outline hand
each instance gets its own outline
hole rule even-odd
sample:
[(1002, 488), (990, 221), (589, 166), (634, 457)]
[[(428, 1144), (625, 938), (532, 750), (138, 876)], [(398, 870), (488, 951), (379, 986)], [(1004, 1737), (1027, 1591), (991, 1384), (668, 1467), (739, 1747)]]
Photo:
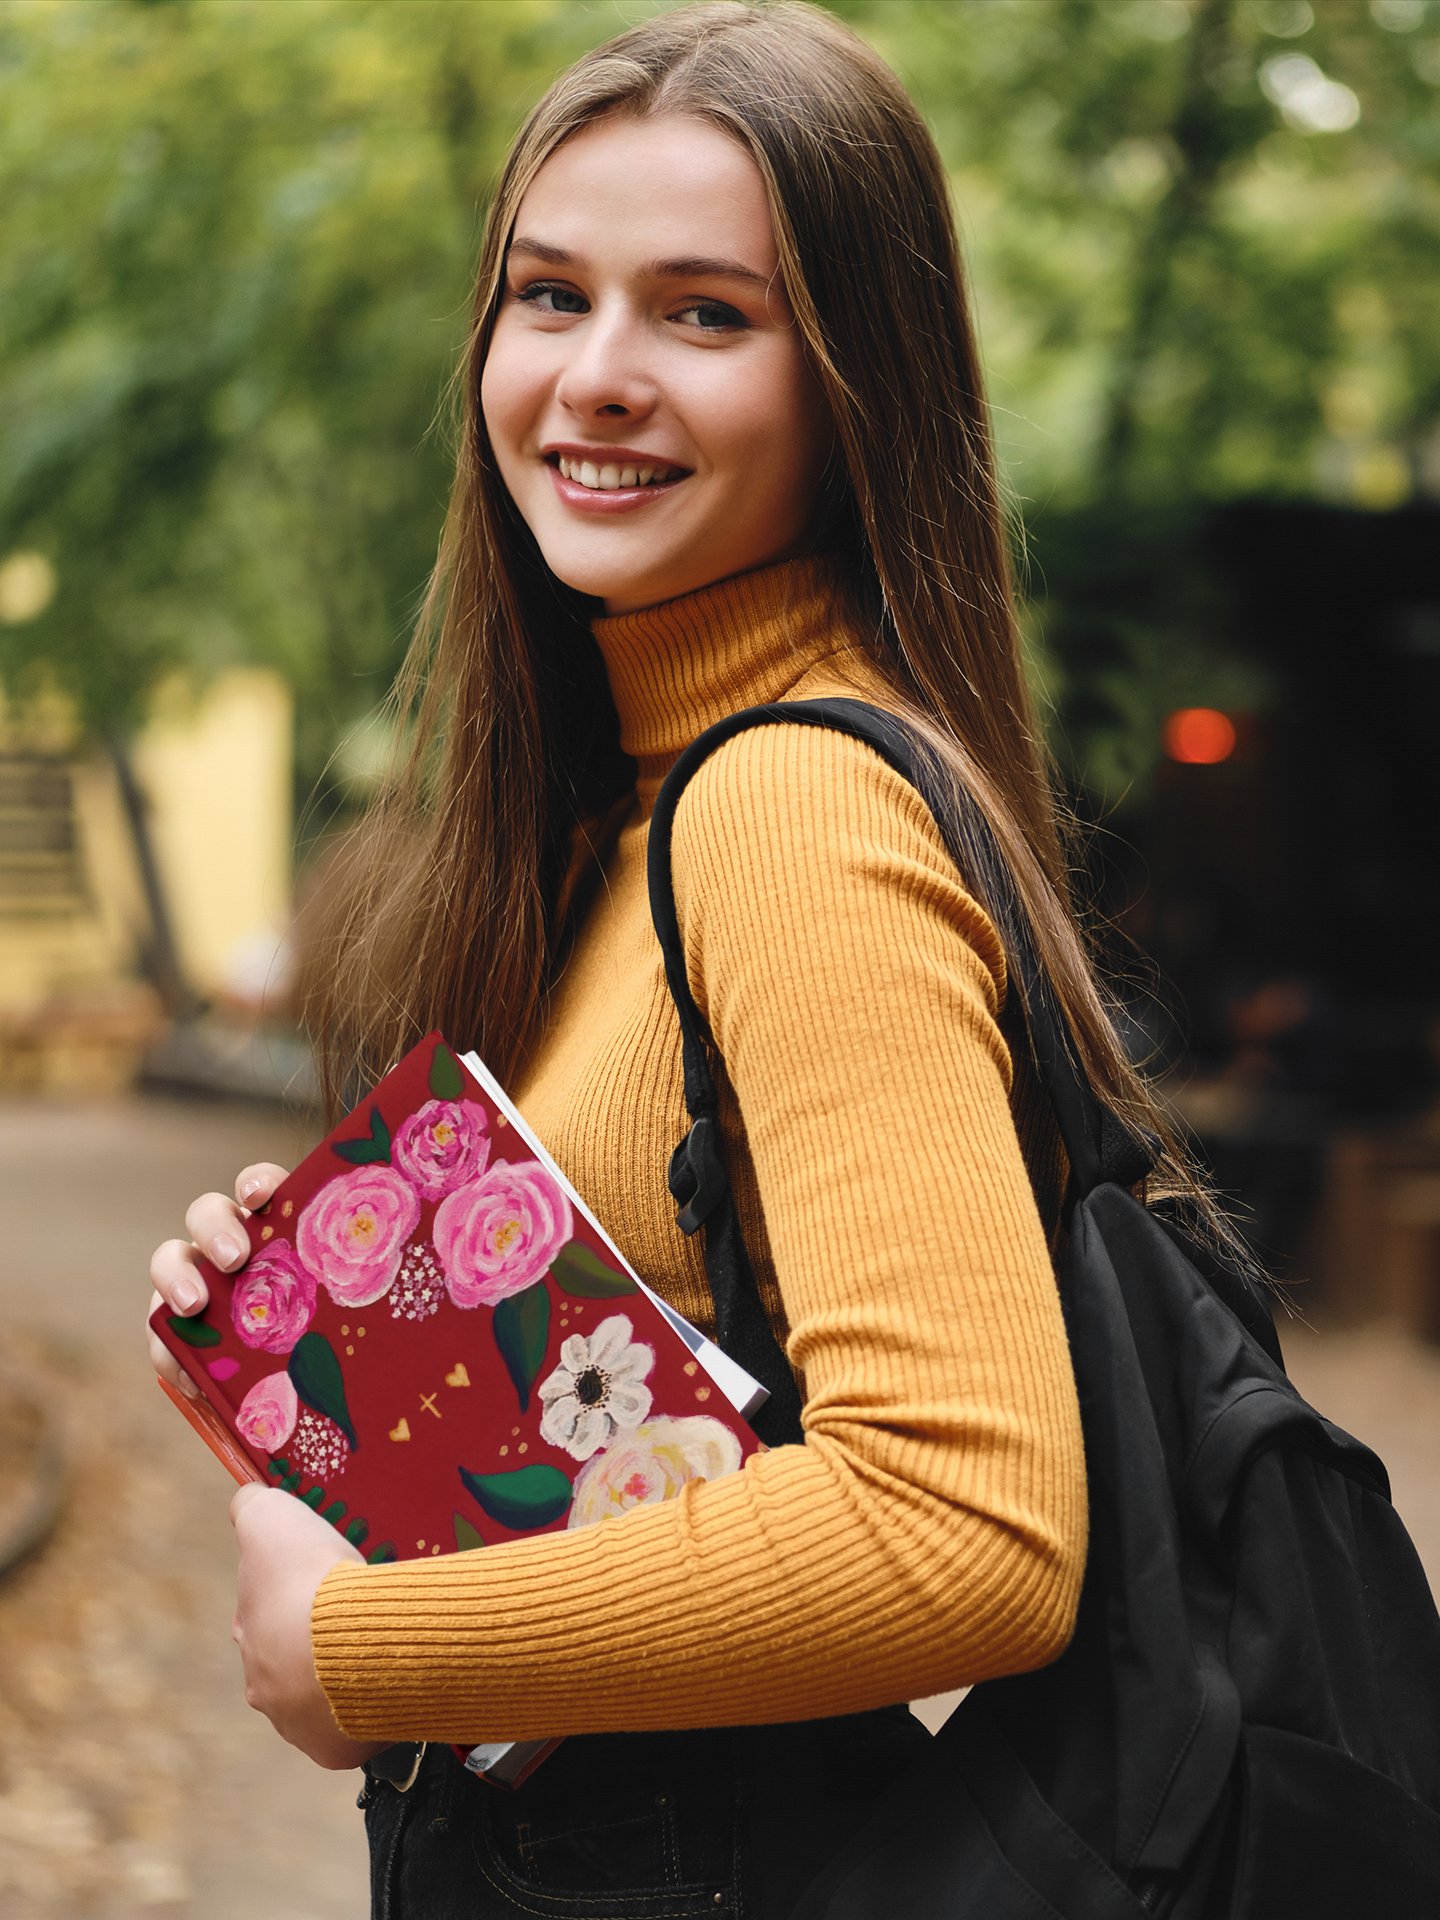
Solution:
[(240, 1547), (237, 1608), (231, 1631), (243, 1658), (247, 1704), (266, 1715), (283, 1738), (321, 1766), (330, 1769), (354, 1768), (390, 1743), (351, 1741), (339, 1728), (315, 1672), (310, 1623), (315, 1594), (329, 1569), (343, 1560), (363, 1564), (360, 1553), (306, 1505), (278, 1489), (248, 1485), (237, 1490), (229, 1509)]
[[(208, 1302), (208, 1292), (196, 1266), (202, 1254), (222, 1271), (231, 1272), (243, 1265), (249, 1254), (249, 1242), (241, 1224), (256, 1208), (263, 1206), (286, 1175), (286, 1170), (266, 1162), (248, 1167), (237, 1177), (234, 1202), (218, 1192), (200, 1196), (187, 1211), (186, 1226), (192, 1237), (190, 1243), (177, 1239), (164, 1242), (152, 1256), (150, 1272), (155, 1289), (148, 1313), (163, 1305), (184, 1317), (200, 1312)], [(158, 1375), (192, 1399), (200, 1396), (195, 1383), (148, 1326), (147, 1340), (152, 1363)]]

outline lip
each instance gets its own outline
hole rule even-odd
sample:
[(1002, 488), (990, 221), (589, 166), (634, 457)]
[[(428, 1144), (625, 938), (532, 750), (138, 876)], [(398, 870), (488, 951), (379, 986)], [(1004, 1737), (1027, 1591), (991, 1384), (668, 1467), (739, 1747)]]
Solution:
[[(693, 471), (650, 452), (615, 446), (594, 447), (576, 443), (560, 443), (545, 447), (541, 453), (559, 502), (571, 509), (593, 514), (628, 513), (648, 506), (669, 496)], [(558, 456), (571, 460), (588, 460), (598, 464), (681, 467), (675, 479), (622, 489), (593, 489), (560, 475)]]
[(598, 466), (609, 464), (644, 466), (666, 466), (680, 468), (683, 476), (691, 471), (681, 462), (652, 450), (642, 450), (624, 446), (610, 445), (593, 446), (582, 443), (557, 443), (548, 443), (541, 448), (541, 456), (547, 463), (555, 456), (594, 462)]

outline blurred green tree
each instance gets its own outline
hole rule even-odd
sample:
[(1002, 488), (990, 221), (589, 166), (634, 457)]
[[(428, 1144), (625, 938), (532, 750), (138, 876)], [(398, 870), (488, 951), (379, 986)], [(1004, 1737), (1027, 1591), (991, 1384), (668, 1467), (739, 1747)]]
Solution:
[(1062, 753), (1074, 777), (1111, 803), (1142, 794), (1166, 709), (1185, 704), (1250, 705), (1265, 699), (1263, 682), (1227, 645), (1228, 605), (1203, 551), (1204, 508), (1237, 497), (1317, 496), (1379, 510), (1440, 489), (1440, 6), (1409, 0), (1042, 0), (951, 5), (929, 0), (839, 0), (837, 7), (891, 59), (931, 119), (950, 167), (971, 257), (1002, 458), (1029, 530), (1032, 631)]
[[(70, 692), (93, 728), (130, 724), (159, 674), (247, 660), (276, 663), (297, 687), (301, 789), (387, 688), (435, 543), (447, 480), (444, 434), (426, 434), (464, 329), (466, 281), (492, 172), (520, 115), (562, 63), (658, 4), (547, 0), (210, 0), (209, 4), (14, 0), (0, 7), (0, 553), (37, 552), (53, 563), (59, 588), (47, 609), (0, 626), (0, 674), (14, 691), (43, 670)], [(834, 0), (900, 72), (937, 129), (968, 236), (1004, 465), (1031, 535), (1031, 628), (1071, 772), (1114, 799), (1144, 779), (1167, 705), (1252, 702), (1264, 692), (1225, 648), (1226, 613), (1196, 542), (1205, 505), (1242, 496), (1319, 494), (1381, 509), (1440, 482), (1440, 6), (1433, 0)], [(371, 737), (360, 731), (347, 753), (360, 773)]]
[(0, 671), (15, 690), (42, 668), (75, 700), (86, 724), (102, 731), (133, 724), (156, 677), (179, 665), (204, 673), (239, 660), (276, 664), (297, 688), (301, 786), (314, 784), (340, 732), (383, 696), (398, 659), (414, 598), (432, 558), (448, 478), (444, 434), (427, 434), (466, 324), (466, 275), (491, 174), (518, 113), (600, 25), (577, 9), (513, 0), (504, 5), (356, 4), (352, 0), (148, 6), (103, 2), (0, 9), (0, 552), (36, 550), (52, 561), (59, 589), (39, 617), (0, 629)]

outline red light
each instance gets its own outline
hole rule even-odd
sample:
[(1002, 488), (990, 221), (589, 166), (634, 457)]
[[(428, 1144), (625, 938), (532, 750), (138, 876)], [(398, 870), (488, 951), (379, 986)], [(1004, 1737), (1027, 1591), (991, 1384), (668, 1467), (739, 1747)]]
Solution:
[(1222, 762), (1230, 756), (1236, 746), (1236, 730), (1231, 720), (1223, 712), (1205, 707), (1175, 711), (1164, 720), (1163, 745), (1168, 758), (1184, 764), (1208, 765)]

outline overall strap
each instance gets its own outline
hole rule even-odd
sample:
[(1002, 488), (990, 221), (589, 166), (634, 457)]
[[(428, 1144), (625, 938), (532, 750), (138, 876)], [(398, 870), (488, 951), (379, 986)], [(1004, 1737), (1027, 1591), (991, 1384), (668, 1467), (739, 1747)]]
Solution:
[(770, 1445), (801, 1438), (799, 1399), (792, 1373), (771, 1332), (748, 1259), (720, 1149), (719, 1101), (710, 1061), (710, 1035), (691, 991), (673, 889), (671, 858), (675, 813), (687, 783), (713, 751), (741, 732), (765, 725), (807, 725), (842, 732), (865, 742), (918, 791), (931, 811), (958, 869), (997, 927), (1023, 1012), (1040, 1080), (1051, 1101), (1070, 1164), (1069, 1206), (1107, 1180), (1129, 1187), (1147, 1171), (1153, 1158), (1095, 1098), (1037, 956), (1028, 925), (989, 823), (972, 797), (945, 779), (932, 754), (893, 716), (858, 699), (834, 698), (767, 704), (736, 712), (705, 731), (682, 753), (663, 783), (650, 823), (647, 860), (650, 909), (681, 1031), (685, 1102), (692, 1126), (672, 1156), (668, 1185), (681, 1207), (677, 1222), (688, 1235), (704, 1225), (706, 1267), (715, 1301), (717, 1342), (768, 1389), (772, 1399), (751, 1423)]

